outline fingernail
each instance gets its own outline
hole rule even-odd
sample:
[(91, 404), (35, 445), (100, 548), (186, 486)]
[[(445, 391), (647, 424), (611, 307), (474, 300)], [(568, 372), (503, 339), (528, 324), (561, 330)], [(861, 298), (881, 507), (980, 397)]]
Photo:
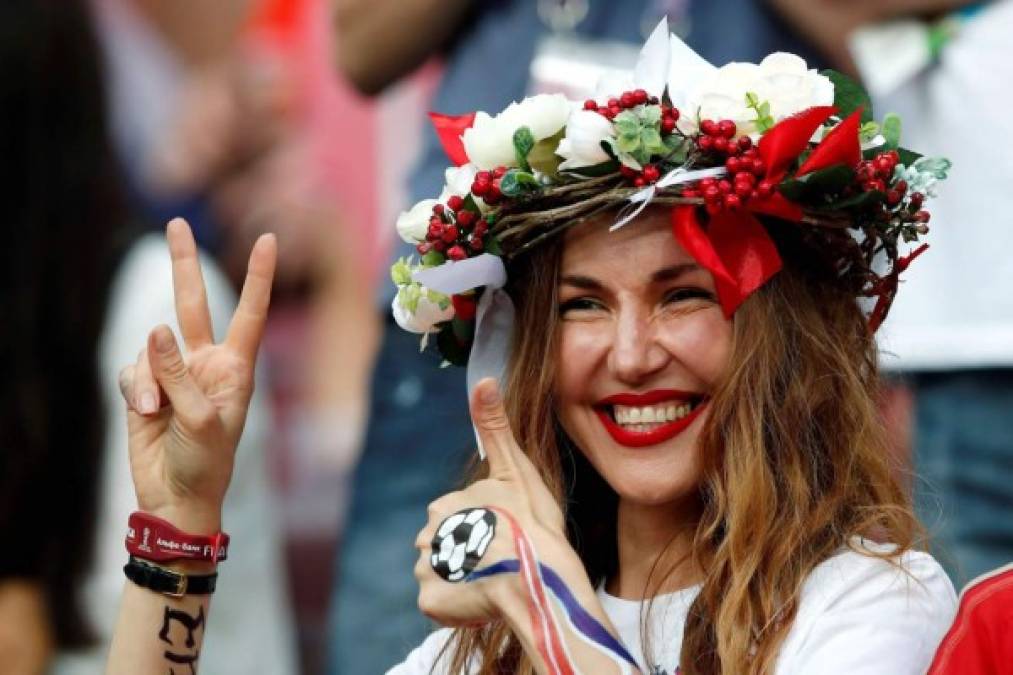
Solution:
[(498, 386), (485, 385), (480, 394), (480, 399), (483, 404), (492, 406), (499, 403), (500, 398), (498, 388)]
[(154, 396), (150, 392), (146, 392), (141, 395), (139, 406), (139, 411), (143, 414), (150, 414), (156, 412), (156, 404)]
[(174, 340), (171, 331), (165, 328), (156, 331), (154, 338), (155, 348), (162, 353), (168, 353), (172, 351)]

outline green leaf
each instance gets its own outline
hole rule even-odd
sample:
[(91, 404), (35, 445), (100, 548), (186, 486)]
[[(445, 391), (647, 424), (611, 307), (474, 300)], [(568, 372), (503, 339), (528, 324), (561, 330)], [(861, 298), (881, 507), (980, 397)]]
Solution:
[(657, 105), (651, 105), (647, 106), (643, 106), (640, 113), (640, 118), (643, 124), (653, 126), (660, 126), (661, 118), (661, 107)]
[(936, 179), (943, 180), (947, 179), (947, 174), (953, 164), (947, 159), (939, 157), (923, 157), (914, 162), (913, 167), (920, 172), (931, 173)]
[(773, 127), (775, 122), (770, 114), (770, 104), (766, 101), (761, 102), (757, 94), (748, 91), (745, 95), (747, 107), (751, 108), (756, 114), (755, 122), (757, 129), (761, 134)]
[(787, 179), (778, 184), (777, 188), (780, 193), (789, 200), (795, 202), (803, 201), (806, 195), (806, 185), (804, 180), (800, 179)]
[(556, 153), (559, 144), (565, 134), (565, 127), (554, 135), (537, 142), (529, 153), (527, 157), (528, 162), (531, 168), (544, 174), (555, 175), (558, 173), (558, 167), (562, 160)]
[(840, 163), (826, 168), (784, 181), (778, 187), (779, 191), (788, 199), (795, 202), (815, 201), (828, 194), (839, 192), (854, 180), (854, 170)]
[(473, 212), (478, 215), (481, 215), (481, 210), (478, 205), (473, 195), (469, 192), (464, 198), (463, 204), (462, 208), (469, 210)]
[(535, 144), (535, 140), (530, 128), (523, 126), (514, 131), (513, 140), (516, 158), (520, 167), (526, 171), (531, 170), (527, 158)]
[(485, 252), (498, 256), (502, 256), (503, 254), (501, 245), (498, 239), (491, 234), (486, 236), (484, 243), (484, 248)]
[(658, 130), (651, 128), (645, 128), (640, 135), (640, 143), (647, 152), (651, 154), (664, 154), (667, 149)]
[(898, 149), (901, 137), (901, 120), (899, 116), (893, 113), (888, 113), (884, 118), (882, 124), (882, 131), (883, 135), (886, 140), (886, 148), (889, 150)]
[(411, 270), (408, 261), (404, 258), (400, 258), (390, 269), (391, 278), (394, 283), (399, 286), (403, 286), (412, 283)]
[(859, 130), (859, 136), (862, 143), (868, 142), (874, 139), (880, 132), (880, 125), (874, 121), (870, 121), (862, 124)]
[(566, 173), (570, 174), (574, 174), (586, 177), (598, 177), (607, 175), (618, 171), (621, 163), (617, 160), (610, 160), (598, 164), (587, 167), (583, 167), (567, 170)]
[(836, 211), (853, 209), (860, 210), (864, 210), (871, 206), (885, 202), (886, 196), (883, 192), (873, 190), (856, 194), (852, 196), (832, 203), (826, 206), (820, 208), (830, 211)]
[(444, 359), (454, 365), (463, 366), (467, 364), (471, 346), (471, 342), (463, 343), (459, 342), (456, 336), (452, 321), (442, 326), (437, 336), (437, 346)]
[(440, 310), (445, 310), (450, 306), (451, 302), (450, 297), (440, 292), (429, 289), (427, 289), (426, 298), (431, 302), (439, 306)]
[(507, 197), (514, 198), (526, 193), (530, 193), (539, 190), (541, 186), (536, 178), (530, 173), (523, 171), (512, 169), (504, 174), (500, 180), (500, 190), (503, 195)]
[(690, 142), (686, 139), (676, 134), (671, 134), (663, 139), (666, 147), (667, 162), (674, 164), (683, 164), (688, 156), (690, 146)]
[(900, 163), (907, 167), (911, 166), (923, 156), (921, 154), (902, 147), (898, 147), (897, 150), (900, 159)]
[(475, 325), (474, 321), (465, 321), (455, 316), (450, 322), (454, 336), (460, 344), (470, 344), (473, 338)]
[(873, 121), (874, 118), (871, 99), (863, 87), (857, 82), (840, 72), (828, 69), (820, 73), (830, 79), (835, 88), (835, 95), (834, 104), (838, 109), (838, 113), (842, 118), (847, 116), (860, 107), (864, 110), (861, 115), (861, 122)]
[(445, 256), (441, 253), (435, 250), (431, 250), (422, 257), (422, 264), (426, 267), (434, 267), (443, 264), (446, 260)]
[(621, 134), (616, 140), (616, 147), (620, 152), (633, 154), (641, 145), (641, 135), (638, 133), (634, 135)]
[(843, 164), (837, 164), (820, 170), (812, 172), (806, 175), (807, 183), (812, 189), (822, 193), (835, 192), (841, 191), (853, 181), (855, 177), (855, 173), (853, 169)]
[(640, 127), (640, 118), (631, 110), (624, 110), (617, 115), (616, 115), (613, 121), (617, 128), (626, 125), (631, 125), (635, 128)]

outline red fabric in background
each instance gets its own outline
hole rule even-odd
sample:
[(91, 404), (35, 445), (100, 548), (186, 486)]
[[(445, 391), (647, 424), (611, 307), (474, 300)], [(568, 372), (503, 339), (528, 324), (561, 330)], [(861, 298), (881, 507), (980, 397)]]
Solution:
[(962, 593), (957, 615), (951, 628), (943, 640), (928, 671), (928, 675), (1002, 675), (1013, 674), (1013, 563), (970, 583)]

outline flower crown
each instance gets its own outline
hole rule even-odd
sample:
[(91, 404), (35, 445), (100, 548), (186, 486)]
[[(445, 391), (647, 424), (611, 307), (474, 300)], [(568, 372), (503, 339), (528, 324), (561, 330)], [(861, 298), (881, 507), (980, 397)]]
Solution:
[(723, 310), (729, 318), (741, 302), (782, 268), (778, 251), (760, 218), (796, 223), (807, 242), (828, 253), (841, 279), (857, 296), (877, 299), (867, 319), (872, 332), (882, 323), (897, 291), (899, 275), (928, 245), (902, 256), (900, 248), (928, 232), (929, 213), (922, 207), (951, 165), (946, 159), (928, 159), (900, 146), (900, 120), (892, 114), (875, 123), (869, 98), (862, 87), (838, 72), (809, 70), (804, 60), (787, 52), (771, 54), (759, 64), (732, 63), (716, 69), (671, 34), (664, 19), (647, 40), (630, 81), (599, 85), (600, 96), (578, 104), (561, 95), (537, 95), (512, 104), (494, 118), (483, 111), (460, 116), (430, 115), (444, 148), (455, 166), (446, 169), (446, 186), (439, 198), (421, 201), (399, 217), (396, 228), (404, 240), (415, 245), (419, 256), (400, 260), (391, 269), (398, 291), (392, 309), (401, 328), (427, 336), (435, 333), (440, 354), (453, 365), (481, 360), (486, 374), (495, 374), (505, 363), (513, 307), (501, 289), (506, 280), (504, 261), (604, 211), (619, 212), (613, 229), (625, 226), (650, 203), (671, 205), (674, 237), (714, 277)]

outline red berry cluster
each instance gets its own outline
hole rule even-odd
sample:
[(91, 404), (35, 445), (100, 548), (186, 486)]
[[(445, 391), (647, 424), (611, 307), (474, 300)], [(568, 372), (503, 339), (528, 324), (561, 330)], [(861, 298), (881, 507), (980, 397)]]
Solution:
[(902, 180), (890, 185), (894, 171), (900, 160), (898, 152), (893, 150), (876, 155), (873, 159), (860, 162), (856, 171), (856, 180), (861, 190), (865, 192), (876, 191), (887, 193), (887, 205), (891, 207), (898, 205), (903, 198), (908, 188), (907, 183)]
[(476, 255), (484, 250), (483, 237), (488, 233), (488, 222), (473, 211), (464, 207), (464, 199), (458, 196), (452, 196), (447, 201), (446, 206), (439, 204), (434, 205), (427, 232), (426, 241), (418, 244), (416, 248), (420, 255), (425, 255), (431, 251), (443, 252), (448, 259), (457, 261), (467, 259), (469, 250)]
[(472, 184), (471, 189), (471, 193), (482, 198), (488, 205), (495, 205), (501, 200), (502, 196), (500, 189), (500, 181), (507, 171), (506, 167), (500, 166), (491, 171), (478, 171)]
[(590, 111), (595, 111), (609, 119), (613, 119), (621, 112), (625, 109), (635, 108), (638, 105), (650, 104), (655, 105), (659, 103), (659, 98), (648, 95), (645, 89), (637, 89), (622, 93), (619, 97), (609, 98), (605, 106), (601, 106), (593, 99), (587, 99), (584, 103), (584, 109)]
[(660, 177), (660, 170), (655, 164), (646, 164), (640, 172), (625, 165), (620, 165), (620, 171), (623, 176), (632, 182), (635, 187), (642, 187), (657, 182)]
[(701, 120), (700, 127), (701, 133), (696, 140), (699, 151), (706, 153), (716, 153), (730, 156), (734, 156), (749, 150), (753, 147), (751, 138), (747, 136), (742, 136), (736, 142), (735, 137), (737, 130), (736, 124), (731, 120), (722, 120), (718, 122), (709, 119)]
[(705, 178), (692, 188), (683, 191), (682, 196), (689, 198), (703, 198), (708, 212), (713, 214), (723, 209), (737, 209), (754, 199), (764, 199), (773, 195), (776, 185), (771, 181), (763, 179), (766, 169), (757, 149), (750, 144), (742, 143), (747, 149), (740, 151), (736, 143), (736, 153), (726, 158), (725, 167), (728, 173), (728, 178)]
[[(860, 162), (856, 172), (856, 181), (863, 192), (878, 191), (886, 194), (886, 203), (888, 207), (895, 207), (901, 203), (908, 190), (907, 181), (899, 180), (891, 184), (894, 171), (900, 160), (899, 154), (895, 149), (876, 155), (873, 159)], [(920, 211), (925, 196), (915, 192), (909, 199), (910, 206), (916, 220), (920, 222), (928, 222), (929, 216), (928, 212)]]

